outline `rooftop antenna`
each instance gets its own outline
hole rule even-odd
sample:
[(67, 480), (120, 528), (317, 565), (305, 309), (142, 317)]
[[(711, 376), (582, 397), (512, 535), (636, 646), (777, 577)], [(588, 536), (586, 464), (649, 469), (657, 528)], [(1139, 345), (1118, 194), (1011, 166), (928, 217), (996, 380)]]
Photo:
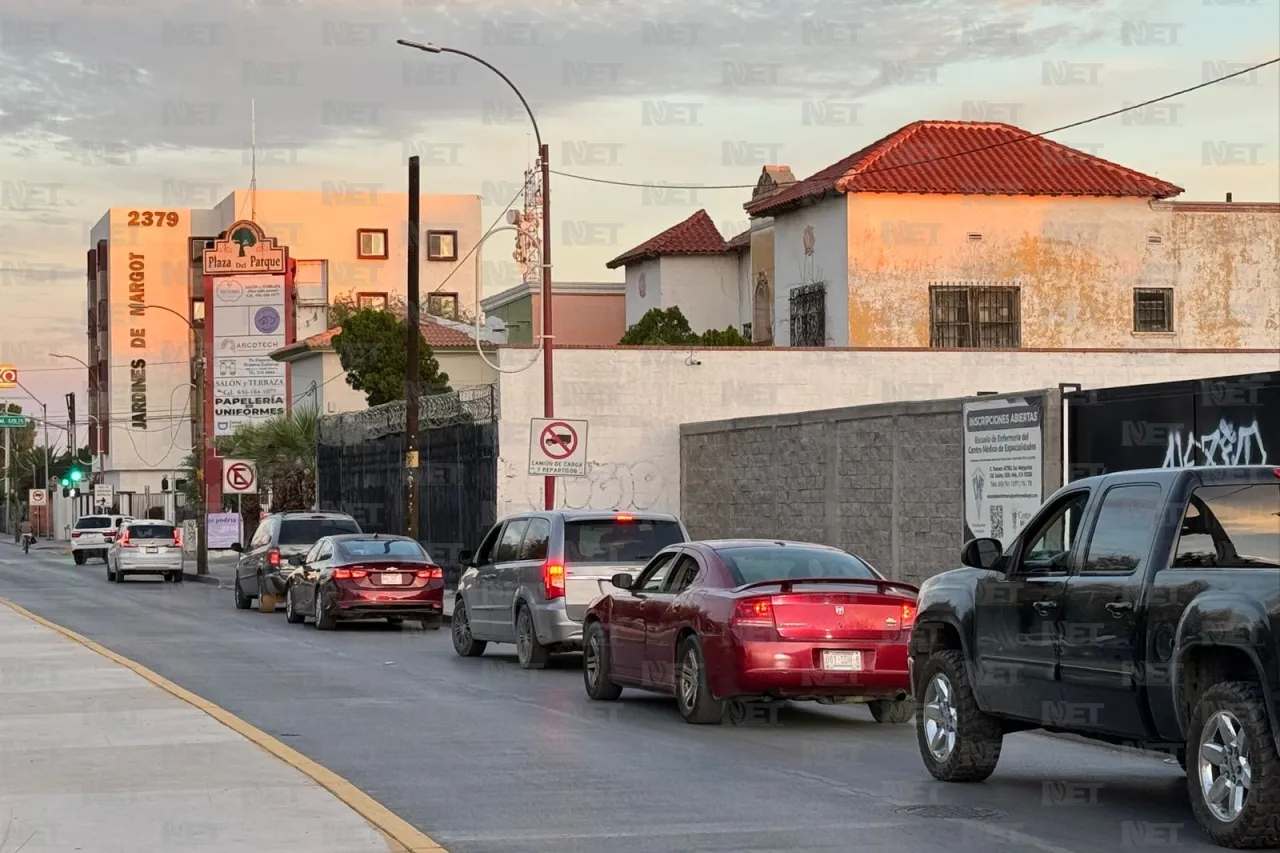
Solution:
[(250, 204), (251, 210), (250, 221), (256, 222), (256, 190), (257, 186), (256, 179), (256, 99), (251, 97), (251, 179), (249, 187)]

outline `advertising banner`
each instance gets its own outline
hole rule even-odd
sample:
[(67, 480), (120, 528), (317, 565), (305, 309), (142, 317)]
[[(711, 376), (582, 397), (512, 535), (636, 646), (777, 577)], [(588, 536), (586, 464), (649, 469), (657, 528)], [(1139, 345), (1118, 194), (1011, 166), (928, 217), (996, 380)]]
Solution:
[(271, 360), (268, 355), (286, 345), (284, 317), (286, 302), (285, 276), (271, 273), (220, 277), (213, 286), (213, 369), (214, 437), (231, 435), (239, 425), (258, 423), (287, 411), (286, 365)]
[(968, 538), (993, 537), (1007, 545), (1016, 537), (1043, 502), (1043, 425), (1044, 401), (1042, 397), (1008, 397), (970, 402), (964, 405), (965, 511)]

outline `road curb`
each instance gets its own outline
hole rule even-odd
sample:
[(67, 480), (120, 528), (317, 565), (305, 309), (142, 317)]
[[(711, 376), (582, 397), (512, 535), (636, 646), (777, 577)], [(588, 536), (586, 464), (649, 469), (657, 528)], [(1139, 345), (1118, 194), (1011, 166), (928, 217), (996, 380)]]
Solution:
[(184, 570), (183, 574), (184, 580), (215, 586), (219, 588), (224, 588), (220, 580), (216, 577), (212, 575), (200, 575), (193, 572), (189, 572)]
[(0, 598), (0, 603), (31, 620), (128, 669), (160, 689), (196, 708), (311, 779), (360, 816), (384, 837), (390, 849), (396, 853), (447, 853), (442, 846), (348, 781), (226, 710), (146, 668), (75, 632), (47, 620), (6, 599)]

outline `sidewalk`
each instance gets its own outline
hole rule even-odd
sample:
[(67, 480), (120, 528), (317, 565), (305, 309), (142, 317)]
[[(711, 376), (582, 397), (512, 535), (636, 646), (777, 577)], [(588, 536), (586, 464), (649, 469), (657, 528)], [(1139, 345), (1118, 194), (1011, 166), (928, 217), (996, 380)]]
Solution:
[(146, 671), (136, 671), (122, 659), (110, 660), (81, 638), (73, 638), (0, 603), (0, 837), (0, 851), (24, 849), (46, 853), (163, 853), (197, 847), (228, 853), (378, 853), (442, 849), (344, 781), (261, 732)]

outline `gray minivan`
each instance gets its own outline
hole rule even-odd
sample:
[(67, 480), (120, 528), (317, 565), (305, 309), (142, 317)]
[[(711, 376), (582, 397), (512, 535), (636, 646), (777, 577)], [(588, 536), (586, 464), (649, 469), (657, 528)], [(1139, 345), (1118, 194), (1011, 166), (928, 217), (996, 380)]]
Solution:
[(591, 602), (614, 589), (610, 579), (618, 572), (638, 572), (665, 546), (690, 540), (687, 530), (675, 515), (657, 513), (583, 510), (521, 513), (501, 520), (488, 532), (476, 552), (464, 551), (459, 555), (464, 568), (455, 596), (452, 624), (454, 650), (462, 657), (481, 656), (489, 643), (515, 643), (522, 668), (543, 669), (552, 653), (581, 650), (582, 620)]

